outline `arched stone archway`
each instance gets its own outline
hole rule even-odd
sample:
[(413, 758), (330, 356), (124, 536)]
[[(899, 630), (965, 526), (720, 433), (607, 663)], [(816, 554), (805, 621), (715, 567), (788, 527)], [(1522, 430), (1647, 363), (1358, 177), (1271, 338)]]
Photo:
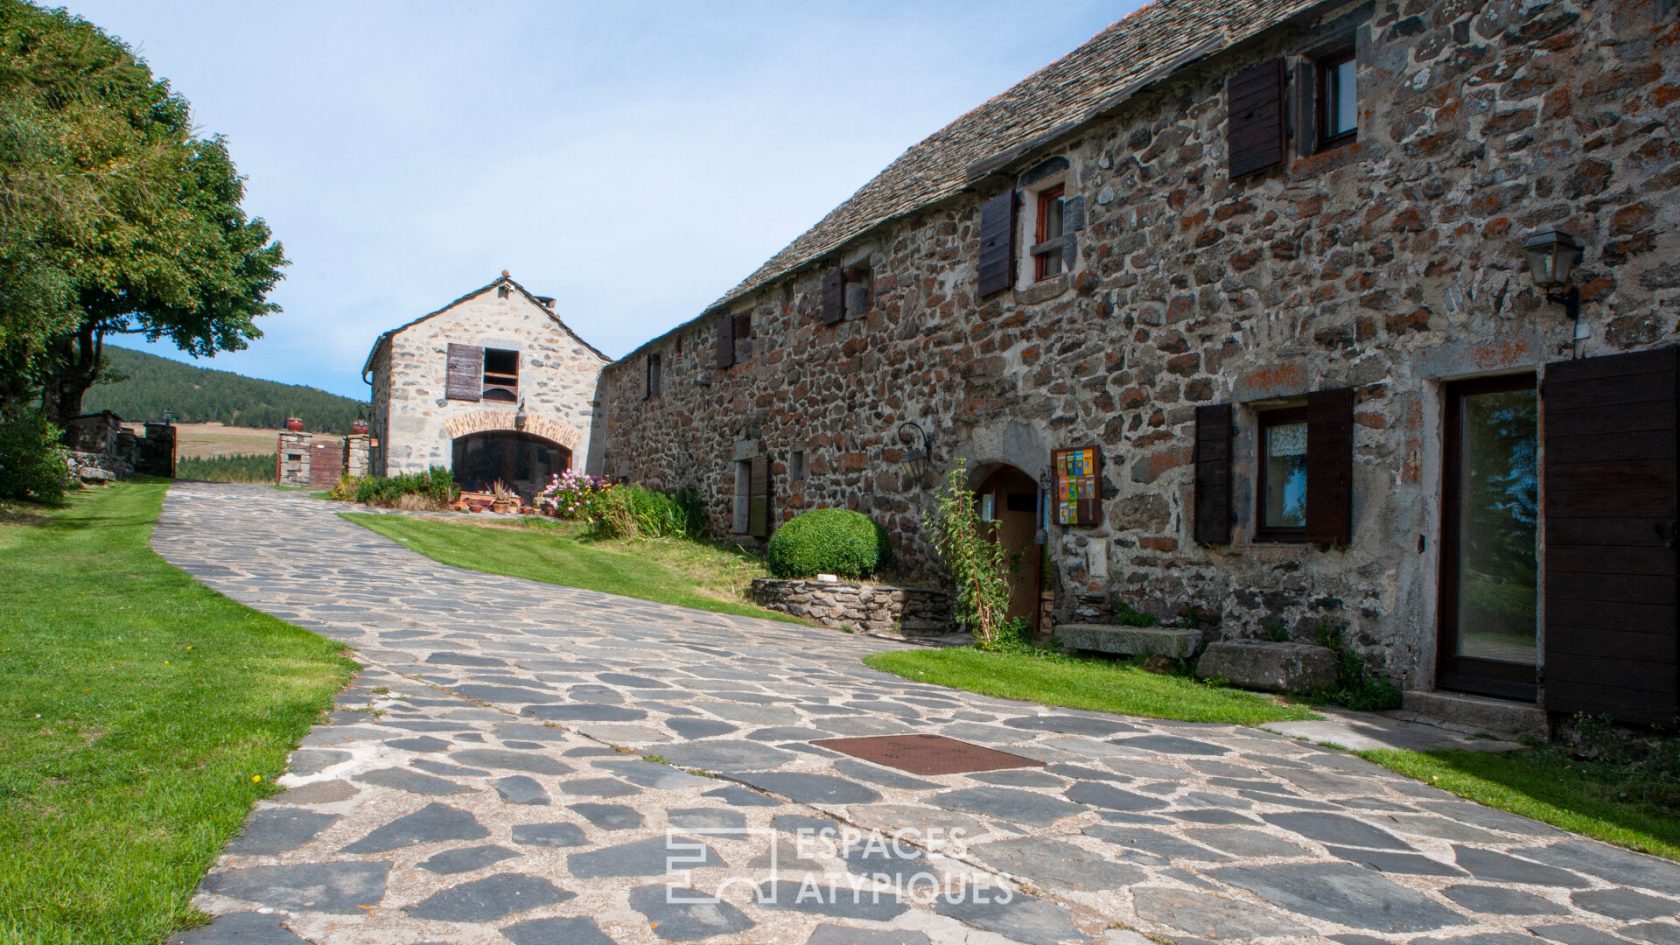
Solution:
[(465, 434), (452, 440), (452, 469), (456, 484), (464, 490), (485, 491), (497, 480), (512, 488), (529, 502), (553, 477), (572, 467), (572, 450), (544, 437), (521, 431), (489, 430)]
[(517, 411), (511, 408), (478, 410), (453, 417), (444, 423), (444, 433), (452, 441), (468, 435), (494, 431), (528, 434), (564, 447), (568, 452), (574, 451), (583, 438), (583, 431), (556, 419), (539, 415), (528, 415), (522, 425), (517, 421)]

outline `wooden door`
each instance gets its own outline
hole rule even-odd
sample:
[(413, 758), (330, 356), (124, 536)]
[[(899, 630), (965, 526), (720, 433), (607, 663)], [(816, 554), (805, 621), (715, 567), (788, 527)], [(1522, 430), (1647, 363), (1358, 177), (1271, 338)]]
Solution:
[(1677, 481), (1677, 348), (1548, 364), (1542, 387), (1544, 411), (1544, 633), (1543, 704), (1550, 711), (1600, 713), (1631, 721), (1672, 723), (1680, 706), (1680, 636), (1676, 627), (1677, 558), (1676, 547)]
[(1040, 595), (1042, 580), (1042, 548), (1036, 541), (1038, 526), (1038, 483), (1016, 467), (1003, 467), (990, 474), (977, 491), (982, 505), (982, 513), (988, 515), (995, 527), (995, 538), (1005, 550), (1011, 571), (1011, 595), (1008, 617), (1025, 619), (1035, 634), (1040, 630)]

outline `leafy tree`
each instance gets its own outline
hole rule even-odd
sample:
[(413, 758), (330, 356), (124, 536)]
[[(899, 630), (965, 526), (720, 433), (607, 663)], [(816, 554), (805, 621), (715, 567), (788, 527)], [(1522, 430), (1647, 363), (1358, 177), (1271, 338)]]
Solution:
[(197, 357), (240, 348), (261, 334), (254, 319), (278, 309), (265, 298), (281, 277), (285, 254), (261, 219), (249, 219), (241, 207), (243, 185), (221, 137), (195, 138), (188, 103), (158, 79), (127, 45), (63, 10), (43, 10), (18, 0), (0, 0), (0, 157), (7, 158), (0, 173), (0, 274), (29, 273), (21, 288), (0, 293), (0, 367), (10, 379), (0, 395), (15, 400), (37, 389), (48, 416), (61, 424), (80, 413), (84, 394), (103, 370), (106, 337), (127, 334), (169, 340)]

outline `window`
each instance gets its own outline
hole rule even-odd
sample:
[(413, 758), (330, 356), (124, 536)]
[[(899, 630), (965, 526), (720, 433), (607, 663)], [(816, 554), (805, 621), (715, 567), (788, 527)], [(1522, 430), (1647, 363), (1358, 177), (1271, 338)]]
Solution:
[(844, 269), (844, 316), (848, 318), (862, 316), (870, 310), (872, 303), (872, 278), (871, 271), (866, 265)]
[(1304, 407), (1264, 412), (1259, 417), (1259, 447), (1257, 539), (1285, 541), (1306, 539), (1308, 466), (1308, 410)]
[(803, 450), (797, 450), (790, 453), (788, 468), (788, 480), (793, 481), (802, 481), (805, 477), (805, 454)]
[(1358, 118), (1357, 83), (1357, 65), (1354, 49), (1348, 48), (1321, 58), (1316, 62), (1318, 147), (1322, 150), (1349, 142), (1356, 138)]
[(647, 359), (646, 396), (650, 398), (659, 396), (662, 392), (662, 356), (657, 353), (649, 353)]
[(737, 460), (734, 464), (735, 468), (731, 531), (736, 534), (745, 534), (749, 527), (751, 490), (750, 483), (752, 464), (750, 460)]
[(519, 355), (517, 351), (486, 348), (483, 352), (482, 397), (483, 401), (514, 403), (518, 398)]
[(1042, 281), (1062, 272), (1064, 267), (1063, 252), (1065, 189), (1063, 185), (1057, 184), (1038, 192), (1036, 196), (1035, 235), (1032, 251), (1035, 282)]
[(752, 341), (751, 337), (752, 319), (749, 311), (733, 315), (733, 363), (740, 364), (750, 360), (752, 352)]

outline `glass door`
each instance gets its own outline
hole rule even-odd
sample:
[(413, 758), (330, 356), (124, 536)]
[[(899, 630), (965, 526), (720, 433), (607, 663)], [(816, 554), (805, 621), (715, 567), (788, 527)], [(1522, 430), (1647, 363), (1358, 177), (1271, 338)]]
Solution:
[(1438, 686), (1442, 688), (1526, 701), (1536, 698), (1538, 590), (1538, 405), (1533, 374), (1467, 381), (1449, 387), (1446, 420)]

